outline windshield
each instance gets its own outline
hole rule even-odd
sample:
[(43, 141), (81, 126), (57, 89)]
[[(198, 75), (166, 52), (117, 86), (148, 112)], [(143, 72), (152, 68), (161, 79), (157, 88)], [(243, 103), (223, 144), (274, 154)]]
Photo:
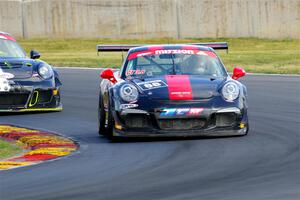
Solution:
[(127, 77), (131, 76), (136, 77), (150, 77), (164, 75), (197, 75), (215, 77), (220, 77), (225, 75), (225, 71), (218, 58), (214, 52), (207, 51), (193, 50), (159, 50), (161, 51), (149, 52), (136, 52), (129, 55), (127, 61), (125, 65), (125, 76)]
[(22, 48), (15, 42), (10, 40), (2, 39), (0, 39), (0, 58), (5, 57), (5, 58), (9, 57), (16, 58), (22, 58), (26, 57), (26, 55)]

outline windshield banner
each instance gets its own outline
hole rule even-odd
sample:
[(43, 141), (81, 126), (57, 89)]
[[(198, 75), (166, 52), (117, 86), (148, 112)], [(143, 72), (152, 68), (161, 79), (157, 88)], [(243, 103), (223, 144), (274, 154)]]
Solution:
[(136, 58), (139, 57), (154, 55), (169, 54), (184, 54), (197, 55), (208, 56), (214, 58), (216, 58), (217, 57), (215, 53), (210, 51), (205, 51), (193, 49), (150, 49), (145, 51), (135, 52), (132, 53), (128, 56), (128, 60), (131, 60)]

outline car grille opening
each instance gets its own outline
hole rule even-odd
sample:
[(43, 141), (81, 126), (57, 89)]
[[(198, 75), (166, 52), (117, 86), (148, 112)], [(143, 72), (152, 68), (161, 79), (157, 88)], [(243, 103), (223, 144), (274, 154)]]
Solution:
[(217, 113), (216, 116), (216, 126), (220, 127), (233, 126), (236, 122), (237, 117), (235, 113)]
[(158, 122), (159, 127), (164, 130), (189, 130), (198, 129), (202, 129), (204, 128), (206, 124), (206, 120), (205, 119), (197, 118), (190, 118), (186, 119), (184, 118), (182, 119), (159, 119)]
[(20, 93), (1, 93), (0, 96), (0, 108), (20, 107), (25, 107), (25, 105), (27, 102), (29, 95), (30, 94)]
[(52, 97), (52, 90), (47, 90), (43, 91), (39, 91), (38, 102), (38, 104), (49, 103), (51, 101)]
[(127, 115), (125, 119), (125, 123), (128, 128), (145, 128), (150, 126), (149, 120), (147, 116), (146, 115), (138, 114), (130, 114), (128, 115)]

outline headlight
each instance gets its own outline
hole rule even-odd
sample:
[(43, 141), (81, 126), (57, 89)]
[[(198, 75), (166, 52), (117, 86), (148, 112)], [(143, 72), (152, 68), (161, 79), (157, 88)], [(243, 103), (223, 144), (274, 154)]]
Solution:
[(127, 102), (133, 102), (137, 100), (138, 98), (138, 92), (137, 88), (133, 85), (129, 84), (124, 84), (120, 89), (120, 95), (123, 100)]
[(40, 76), (44, 79), (46, 79), (51, 78), (53, 74), (53, 70), (52, 69), (49, 65), (44, 64), (42, 65), (38, 68), (38, 72)]
[(222, 94), (226, 101), (232, 101), (236, 99), (239, 95), (239, 87), (236, 83), (232, 82), (229, 82), (225, 84), (222, 89)]

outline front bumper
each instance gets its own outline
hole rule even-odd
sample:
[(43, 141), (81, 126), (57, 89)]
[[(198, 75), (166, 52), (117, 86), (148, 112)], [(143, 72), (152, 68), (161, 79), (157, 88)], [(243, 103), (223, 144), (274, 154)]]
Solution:
[(245, 109), (241, 110), (235, 107), (230, 107), (228, 108), (220, 108), (218, 109), (204, 108), (203, 112), (198, 116), (168, 116), (159, 114), (155, 111), (151, 112), (135, 109), (126, 109), (119, 112), (114, 112), (115, 125), (113, 135), (120, 137), (183, 137), (206, 136), (210, 137), (219, 136), (233, 136), (246, 135), (248, 130), (248, 123), (247, 110)]
[(132, 137), (136, 138), (141, 137), (194, 137), (198, 136), (209, 137), (213, 137), (234, 136), (242, 136), (248, 134), (245, 132), (247, 132), (246, 128), (242, 128), (244, 129), (234, 130), (209, 130), (211, 131), (204, 130), (200, 130), (180, 131), (159, 131), (159, 130), (151, 132), (147, 131), (145, 132), (129, 131), (125, 131), (114, 129), (113, 135), (117, 137)]
[(41, 88), (27, 87), (23, 87), (19, 90), (16, 90), (8, 92), (0, 92), (0, 112), (24, 112), (45, 111), (62, 111), (62, 105), (60, 101), (60, 93), (59, 88)]
[(54, 111), (52, 112), (58, 111), (62, 111), (63, 109), (63, 107), (61, 103), (56, 107), (48, 107), (48, 108), (46, 107), (42, 108), (44, 107), (38, 108), (27, 108), (11, 109), (0, 109), (0, 112), (4, 112), (2, 113), (9, 112), (17, 113), (22, 112), (43, 112)]

